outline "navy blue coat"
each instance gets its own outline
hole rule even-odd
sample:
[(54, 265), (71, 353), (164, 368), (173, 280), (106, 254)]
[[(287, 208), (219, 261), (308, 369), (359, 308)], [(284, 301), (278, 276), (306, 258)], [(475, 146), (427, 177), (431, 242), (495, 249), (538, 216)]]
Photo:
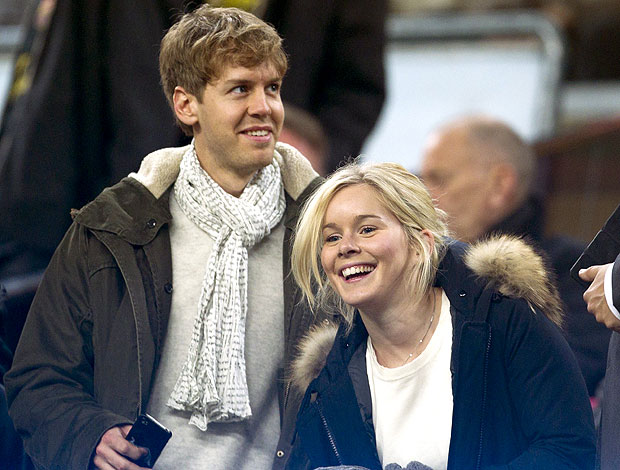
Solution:
[[(595, 437), (592, 414), (585, 385), (575, 358), (557, 326), (537, 308), (530, 308), (535, 302), (503, 295), (502, 280), (479, 278), (480, 273), (470, 270), (462, 260), (464, 245), (454, 244), (447, 250), (438, 272), (436, 284), (444, 290), (451, 304), (453, 335), (451, 367), (454, 404), (448, 470), (464, 469), (585, 470), (593, 468), (595, 453)], [(358, 314), (348, 335), (344, 326), (340, 327), (323, 369), (307, 388), (298, 416), (296, 432), (288, 468), (299, 469), (342, 464), (364, 466), (373, 470), (382, 469), (377, 453), (372, 417), (372, 406), (366, 373), (365, 356), (367, 332)], [(543, 286), (532, 282), (531, 291), (543, 290)]]

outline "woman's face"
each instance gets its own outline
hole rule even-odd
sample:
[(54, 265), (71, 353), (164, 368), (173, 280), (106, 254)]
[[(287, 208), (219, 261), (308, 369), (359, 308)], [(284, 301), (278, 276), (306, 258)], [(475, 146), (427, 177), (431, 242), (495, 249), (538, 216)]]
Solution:
[(347, 187), (337, 192), (327, 207), (322, 228), (322, 233), (324, 242), (321, 253), (321, 262), (331, 284), (345, 302), (365, 312), (381, 310), (410, 299), (412, 294), (408, 282), (411, 265), (419, 256), (411, 250), (406, 234), (397, 218), (381, 204), (374, 189), (367, 185), (361, 184)]

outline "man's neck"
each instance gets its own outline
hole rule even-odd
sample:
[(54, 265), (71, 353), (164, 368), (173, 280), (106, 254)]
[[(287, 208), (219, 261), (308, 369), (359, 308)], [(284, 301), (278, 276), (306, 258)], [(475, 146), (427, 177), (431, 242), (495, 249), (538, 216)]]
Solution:
[(544, 211), (543, 204), (540, 198), (534, 195), (531, 195), (509, 213), (496, 223), (490, 227), (487, 233), (502, 233), (518, 235), (527, 235), (536, 240), (541, 240), (544, 230)]

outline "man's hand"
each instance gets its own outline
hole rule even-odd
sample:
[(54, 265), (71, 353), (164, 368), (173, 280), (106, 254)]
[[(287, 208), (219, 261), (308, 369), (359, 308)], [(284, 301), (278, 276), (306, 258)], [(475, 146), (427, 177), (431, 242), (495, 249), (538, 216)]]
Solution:
[(146, 449), (134, 445), (125, 439), (125, 437), (131, 428), (131, 425), (112, 427), (104, 433), (95, 451), (95, 455), (93, 459), (94, 467), (99, 470), (139, 470), (144, 469), (127, 459), (136, 460), (146, 453)]
[(613, 262), (605, 265), (595, 265), (588, 268), (580, 270), (579, 275), (581, 279), (592, 283), (584, 293), (583, 297), (587, 305), (587, 310), (594, 315), (597, 321), (604, 324), (608, 328), (620, 333), (620, 321), (610, 310), (605, 296), (604, 285), (605, 274), (607, 269), (611, 269)]

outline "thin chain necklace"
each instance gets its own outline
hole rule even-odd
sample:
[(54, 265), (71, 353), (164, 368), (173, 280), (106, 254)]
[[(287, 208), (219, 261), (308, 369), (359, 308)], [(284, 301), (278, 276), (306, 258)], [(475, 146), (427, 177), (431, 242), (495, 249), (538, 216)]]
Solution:
[(432, 312), (429, 324), (426, 331), (423, 336), (418, 342), (414, 348), (414, 350), (408, 354), (408, 355), (404, 361), (401, 365), (401, 367), (408, 363), (412, 358), (417, 348), (423, 343), (429, 332), (432, 326), (434, 319), (434, 315), (436, 295), (433, 291), (433, 303)]

